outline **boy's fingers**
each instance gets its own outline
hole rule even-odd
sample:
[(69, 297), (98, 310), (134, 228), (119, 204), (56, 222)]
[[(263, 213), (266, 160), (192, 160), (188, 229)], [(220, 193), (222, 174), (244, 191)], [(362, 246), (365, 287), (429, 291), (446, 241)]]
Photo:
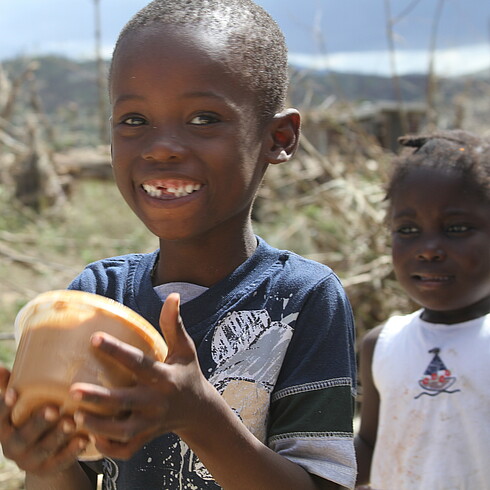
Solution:
[(54, 471), (58, 472), (72, 465), (76, 461), (78, 457), (87, 446), (89, 441), (87, 437), (81, 436), (75, 436), (68, 440), (62, 445), (56, 447), (40, 446), (35, 451), (31, 451), (28, 455), (24, 456), (21, 468), (26, 471), (41, 476), (50, 474)]
[(139, 376), (140, 374), (144, 375), (145, 372), (152, 370), (156, 361), (148, 356), (145, 355), (143, 351), (112, 336), (104, 332), (97, 332), (92, 335), (91, 341), (93, 346), (105, 354), (109, 355), (127, 368), (132, 372)]
[[(149, 377), (150, 381), (154, 378), (154, 374), (155, 369), (159, 370), (159, 363), (150, 357), (145, 355), (142, 351), (104, 332), (97, 332), (92, 335), (91, 341), (93, 346), (102, 352), (112, 357), (138, 376), (139, 377)], [(179, 313), (180, 297), (178, 293), (172, 293), (167, 298), (162, 308), (160, 316), (160, 328), (167, 344), (169, 350), (168, 357), (174, 356), (174, 360), (179, 357), (187, 359), (195, 355), (195, 351), (193, 342), (186, 332)]]
[(160, 431), (161, 421), (160, 417), (143, 416), (139, 414), (134, 415), (130, 414), (126, 417), (105, 417), (93, 415), (87, 412), (80, 412), (75, 413), (75, 418), (78, 428), (90, 433), (98, 450), (107, 456), (125, 459), (129, 457), (146, 442), (152, 439), (157, 435), (163, 433)]
[(4, 453), (8, 458), (13, 459), (18, 455), (24, 454), (28, 452), (30, 448), (37, 444), (40, 440), (44, 438), (48, 432), (54, 430), (59, 421), (60, 417), (59, 411), (56, 407), (50, 406), (46, 406), (34, 414), (19, 428), (15, 430), (10, 426), (8, 438), (3, 447)]
[[(104, 414), (100, 417), (113, 417), (113, 421), (117, 419), (124, 419), (131, 412), (135, 410), (144, 410), (152, 401), (151, 395), (146, 387), (129, 387), (111, 388), (79, 382), (71, 386), (70, 393), (75, 403), (79, 404), (82, 411)], [(152, 383), (153, 379), (151, 376), (147, 379), (148, 384)]]
[(176, 354), (182, 354), (187, 355), (194, 350), (192, 340), (187, 333), (180, 316), (180, 295), (177, 293), (171, 293), (164, 302), (160, 316), (160, 327), (168, 347), (169, 351), (169, 356)]
[[(130, 441), (148, 429), (147, 425), (151, 422), (148, 417), (142, 418), (139, 414), (135, 416), (131, 414), (124, 416), (115, 416), (111, 417), (94, 415), (88, 412), (79, 411), (75, 413), (75, 421), (79, 430), (83, 430), (92, 434), (97, 438), (105, 438), (111, 440), (122, 442), (126, 442)], [(153, 424), (150, 424), (153, 430)]]
[(54, 455), (44, 462), (43, 469), (45, 473), (55, 470), (59, 472), (73, 464), (81, 453), (85, 450), (89, 442), (88, 438), (81, 436), (74, 437)]
[(67, 446), (70, 446), (71, 440), (75, 438), (78, 442), (74, 445), (72, 444), (71, 448), (68, 452), (75, 457), (81, 450), (85, 448), (88, 442), (88, 437), (83, 435), (75, 435), (76, 429), (74, 421), (69, 418), (61, 418), (56, 425), (39, 440), (34, 451), (30, 450), (30, 465), (33, 467), (40, 467), (53, 462), (51, 460), (63, 459)]

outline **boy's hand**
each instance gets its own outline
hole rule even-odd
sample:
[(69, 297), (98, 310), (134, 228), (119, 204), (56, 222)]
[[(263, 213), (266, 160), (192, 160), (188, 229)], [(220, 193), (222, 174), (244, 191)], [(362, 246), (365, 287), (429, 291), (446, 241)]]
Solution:
[(88, 440), (82, 436), (74, 436), (76, 427), (72, 419), (60, 416), (59, 410), (53, 406), (46, 406), (37, 411), (20, 427), (14, 427), (11, 421), (11, 410), (17, 399), (16, 393), (12, 390), (7, 388), (10, 372), (6, 369), (0, 366), (0, 391), (2, 395), (0, 399), (0, 441), (5, 457), (12, 460), (23, 470), (41, 476), (60, 471), (73, 464), (82, 450), (86, 447)]
[(169, 432), (177, 433), (181, 430), (189, 430), (191, 424), (198, 424), (200, 407), (209, 390), (214, 390), (201, 373), (194, 344), (184, 328), (179, 313), (179, 294), (171, 294), (164, 303), (160, 318), (160, 326), (169, 349), (165, 363), (154, 361), (143, 354), (140, 350), (118, 340), (108, 334), (98, 333), (93, 336), (93, 345), (106, 354), (111, 356), (134, 373), (137, 379), (134, 387), (110, 389), (82, 383), (73, 384), (72, 395), (76, 400), (84, 400), (104, 408), (109, 413), (116, 413), (118, 416), (106, 417), (80, 411), (75, 416), (76, 424), (94, 435), (97, 448), (104, 454), (110, 457), (121, 459), (128, 459), (145, 443), (159, 435)]

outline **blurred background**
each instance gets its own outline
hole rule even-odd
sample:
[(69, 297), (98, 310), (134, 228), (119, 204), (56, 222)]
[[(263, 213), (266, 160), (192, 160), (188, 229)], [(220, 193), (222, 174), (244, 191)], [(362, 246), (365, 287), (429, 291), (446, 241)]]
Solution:
[[(415, 308), (397, 286), (391, 269), (389, 234), (384, 224), (384, 190), (393, 157), (401, 150), (396, 139), (404, 133), (460, 128), (487, 135), (490, 104), (490, 2), (479, 0), (258, 0), (284, 30), (290, 53), (290, 105), (302, 111), (304, 121), (300, 149), (291, 164), (271, 167), (259, 194), (254, 213), (256, 231), (276, 247), (290, 249), (331, 266), (342, 279), (354, 308), (358, 337), (396, 312), (409, 312)], [(86, 263), (109, 256), (157, 248), (157, 241), (130, 212), (113, 184), (110, 163), (106, 77), (108, 64), (117, 35), (127, 20), (148, 2), (137, 0), (0, 0), (0, 207), (0, 361), (10, 366), (14, 357), (13, 324), (16, 313), (30, 299), (44, 290), (64, 288)], [(23, 488), (21, 473), (10, 463), (0, 461), (0, 489)]]

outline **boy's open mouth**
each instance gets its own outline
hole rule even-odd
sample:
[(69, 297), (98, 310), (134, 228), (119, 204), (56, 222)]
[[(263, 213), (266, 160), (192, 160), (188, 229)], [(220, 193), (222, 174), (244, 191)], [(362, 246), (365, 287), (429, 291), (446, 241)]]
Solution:
[(143, 190), (152, 197), (160, 198), (165, 196), (182, 197), (186, 196), (202, 188), (202, 184), (180, 181), (166, 181), (159, 183), (146, 183), (142, 185)]

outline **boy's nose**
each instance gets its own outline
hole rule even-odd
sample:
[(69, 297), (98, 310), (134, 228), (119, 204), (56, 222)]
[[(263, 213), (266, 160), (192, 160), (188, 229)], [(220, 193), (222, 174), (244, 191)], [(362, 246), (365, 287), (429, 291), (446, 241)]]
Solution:
[(142, 151), (142, 157), (146, 160), (164, 161), (180, 159), (185, 152), (185, 148), (182, 143), (176, 132), (168, 131), (164, 130), (160, 131), (158, 127), (153, 127), (145, 141), (145, 145)]

